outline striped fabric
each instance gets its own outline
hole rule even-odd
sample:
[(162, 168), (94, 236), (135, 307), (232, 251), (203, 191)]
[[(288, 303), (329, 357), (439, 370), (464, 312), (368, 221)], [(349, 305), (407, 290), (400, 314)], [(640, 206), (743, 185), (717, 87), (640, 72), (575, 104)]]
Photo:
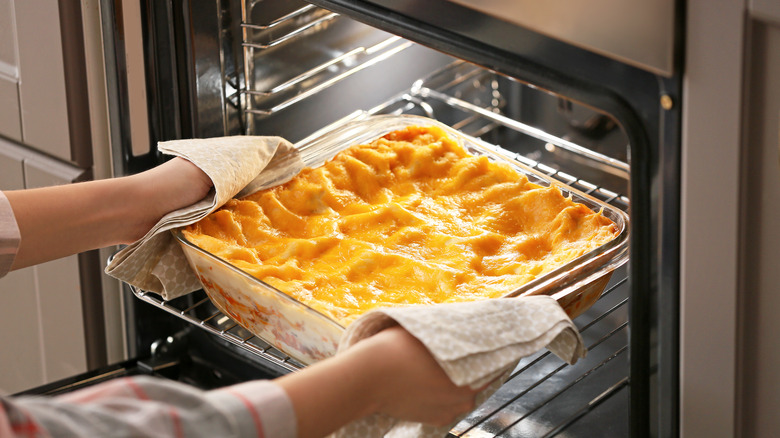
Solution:
[(10, 269), (17, 251), (20, 241), (20, 233), (9, 202), (4, 193), (0, 190), (0, 278), (6, 275)]
[(64, 395), (52, 397), (0, 397), (0, 437), (138, 437), (264, 437), (283, 438), (296, 436), (296, 422), (291, 403), (285, 392), (271, 381), (254, 381), (212, 391), (202, 391), (182, 383), (146, 376), (137, 376), (117, 379)]

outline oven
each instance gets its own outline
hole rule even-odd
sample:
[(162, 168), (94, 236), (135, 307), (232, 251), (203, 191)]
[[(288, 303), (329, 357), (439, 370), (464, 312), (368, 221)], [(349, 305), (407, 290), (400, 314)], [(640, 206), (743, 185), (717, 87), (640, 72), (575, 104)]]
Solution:
[[(678, 290), (679, 165), (680, 81), (676, 56), (678, 10), (673, 2), (653, 2), (661, 24), (650, 29), (662, 40), (647, 59), (633, 58), (613, 47), (595, 48), (599, 41), (578, 43), (575, 36), (557, 38), (545, 35), (542, 10), (539, 30), (500, 17), (491, 9), (478, 10), (465, 2), (302, 1), (214, 0), (159, 2), (103, 2), (105, 20), (114, 20), (114, 33), (105, 35), (116, 55), (140, 50), (126, 45), (133, 31), (140, 31), (143, 70), (133, 58), (116, 56), (113, 119), (114, 166), (119, 174), (139, 171), (162, 159), (148, 145), (170, 139), (241, 134), (280, 135), (293, 142), (356, 118), (377, 114), (416, 114), (430, 117), (505, 150), (536, 169), (629, 212), (631, 219), (630, 260), (615, 273), (601, 299), (576, 321), (589, 350), (587, 358), (570, 367), (544, 351), (521, 362), (503, 388), (453, 429), (454, 436), (613, 436), (670, 435), (677, 425), (677, 312)], [(125, 302), (128, 356), (143, 357), (141, 367), (204, 387), (295, 371), (301, 366), (218, 312), (201, 292), (167, 302), (142, 290), (129, 290)]]
[[(433, 118), (515, 156), (520, 162), (630, 213), (630, 258), (616, 270), (600, 299), (575, 321), (588, 349), (587, 357), (571, 367), (545, 351), (523, 360), (495, 395), (453, 428), (451, 436), (475, 437), (578, 436), (678, 436), (683, 426), (683, 407), (690, 407), (681, 379), (698, 361), (681, 355), (681, 320), (688, 304), (703, 302), (697, 295), (682, 297), (683, 283), (692, 281), (681, 271), (698, 257), (684, 238), (687, 183), (684, 164), (683, 98), (695, 89), (684, 76), (687, 8), (681, 1), (655, 0), (638, 5), (608, 0), (587, 3), (563, 0), (549, 2), (445, 0), (419, 2), (376, 0), (174, 0), (164, 2), (106, 0), (100, 2), (105, 50), (113, 168), (117, 176), (141, 171), (163, 160), (152, 145), (165, 140), (242, 134), (280, 135), (295, 143), (350, 121), (378, 114), (416, 114)], [(151, 293), (122, 284), (125, 361), (90, 373), (86, 380), (91, 382), (126, 374), (151, 373), (209, 388), (296, 371), (303, 366), (243, 329), (212, 305), (202, 290), (168, 302)], [(709, 384), (726, 374), (725, 387), (734, 390), (733, 369), (715, 367)], [(713, 422), (733, 426), (734, 404), (724, 406), (727, 418)], [(725, 330), (735, 327), (735, 317), (721, 315)], [(735, 353), (727, 348), (714, 356), (734, 361)]]

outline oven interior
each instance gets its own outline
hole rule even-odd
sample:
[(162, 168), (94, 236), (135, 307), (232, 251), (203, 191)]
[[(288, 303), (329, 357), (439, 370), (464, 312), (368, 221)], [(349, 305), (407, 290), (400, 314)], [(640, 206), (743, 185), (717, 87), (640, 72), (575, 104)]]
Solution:
[[(377, 114), (412, 114), (430, 117), (506, 151), (520, 161), (579, 190), (628, 212), (631, 177), (629, 136), (615, 117), (569, 98), (426, 47), (339, 14), (296, 0), (194, 0), (178, 2), (149, 2), (143, 9), (150, 144), (170, 139), (245, 134), (283, 136), (294, 143), (354, 119)], [(468, 437), (585, 436), (629, 436), (629, 344), (631, 281), (627, 264), (617, 268), (599, 301), (574, 320), (588, 348), (587, 357), (571, 367), (545, 350), (523, 360), (502, 388), (452, 429), (451, 435)], [(147, 373), (183, 381), (206, 389), (256, 378), (267, 378), (301, 369), (301, 365), (251, 334), (215, 308), (202, 290), (167, 302), (156, 295), (125, 285), (126, 336), (130, 361), (94, 372), (70, 388), (126, 374)], [(118, 173), (132, 173), (162, 159), (153, 149), (146, 157), (130, 152), (129, 139), (122, 139)], [(117, 17), (108, 4), (105, 16)], [(121, 47), (119, 37), (109, 43)]]

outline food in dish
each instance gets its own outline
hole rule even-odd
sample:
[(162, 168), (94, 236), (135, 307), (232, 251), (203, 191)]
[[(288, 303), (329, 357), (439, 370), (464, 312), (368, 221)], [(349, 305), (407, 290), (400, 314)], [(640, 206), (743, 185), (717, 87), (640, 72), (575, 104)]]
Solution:
[(470, 154), (441, 128), (433, 126), (410, 126), (387, 134), (369, 143), (351, 146), (320, 167), (305, 169), (285, 184), (231, 201), (204, 219), (184, 229), (182, 234), (192, 243), (326, 315), (344, 326), (372, 308), (476, 300), (503, 296), (617, 237), (619, 229), (610, 219), (563, 195), (556, 186), (539, 186), (508, 165)]

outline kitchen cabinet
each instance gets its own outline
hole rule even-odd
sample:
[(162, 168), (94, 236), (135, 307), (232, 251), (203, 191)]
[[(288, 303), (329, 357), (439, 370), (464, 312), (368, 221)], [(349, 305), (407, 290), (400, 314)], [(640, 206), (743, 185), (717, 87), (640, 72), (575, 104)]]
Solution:
[(21, 121), (19, 109), (18, 82), (18, 67), (15, 32), (15, 22), (11, 0), (0, 0), (0, 103), (0, 134), (16, 140), (21, 140)]
[(682, 196), (684, 203), (682, 223), (684, 269), (681, 277), (680, 428), (682, 437), (775, 437), (780, 427), (780, 417), (776, 413), (780, 400), (780, 356), (776, 339), (780, 326), (780, 286), (780, 231), (780, 81), (780, 4), (771, 0), (747, 0), (740, 2), (687, 1), (686, 81), (688, 85), (684, 98), (683, 161)]
[(750, 28), (751, 51), (747, 63), (748, 71), (744, 125), (745, 139), (742, 158), (744, 165), (742, 224), (744, 242), (742, 246), (740, 301), (741, 321), (741, 363), (739, 402), (742, 437), (756, 437), (775, 436), (780, 428), (780, 419), (776, 412), (780, 404), (780, 351), (777, 347), (777, 334), (780, 330), (780, 271), (778, 265), (780, 258), (780, 155), (780, 83), (777, 79), (780, 74), (780, 9), (775, 2), (756, 2), (758, 7)]
[[(87, 370), (85, 338), (78, 256), (76, 255), (12, 272), (0, 280), (0, 340), (0, 391), (11, 393), (46, 383)], [(10, 190), (70, 183), (84, 177), (84, 170), (37, 153), (7, 141), (0, 140), (0, 190)]]
[(84, 107), (83, 99), (86, 94), (86, 86), (81, 25), (77, 15), (81, 10), (77, 3), (54, 0), (24, 1), (0, 0), (0, 103), (0, 136), (20, 142), (33, 149), (83, 167), (91, 166), (91, 156), (88, 152), (89, 146), (89, 125), (85, 119), (88, 112), (77, 110)]
[[(0, 0), (0, 153), (0, 190), (20, 189), (69, 183), (82, 180), (110, 177), (110, 143), (105, 85), (105, 70), (101, 40), (99, 1), (46, 0), (36, 1)], [(117, 282), (100, 275), (106, 255), (89, 254), (69, 257), (10, 273), (0, 283), (0, 392), (16, 392), (76, 374), (123, 358), (124, 346), (116, 327), (121, 317)], [(111, 333), (111, 342), (107, 347), (106, 331)]]
[(21, 120), (18, 108), (18, 90), (15, 82), (0, 73), (0, 101), (3, 105), (0, 105), (0, 133), (10, 138), (20, 140), (21, 138)]

